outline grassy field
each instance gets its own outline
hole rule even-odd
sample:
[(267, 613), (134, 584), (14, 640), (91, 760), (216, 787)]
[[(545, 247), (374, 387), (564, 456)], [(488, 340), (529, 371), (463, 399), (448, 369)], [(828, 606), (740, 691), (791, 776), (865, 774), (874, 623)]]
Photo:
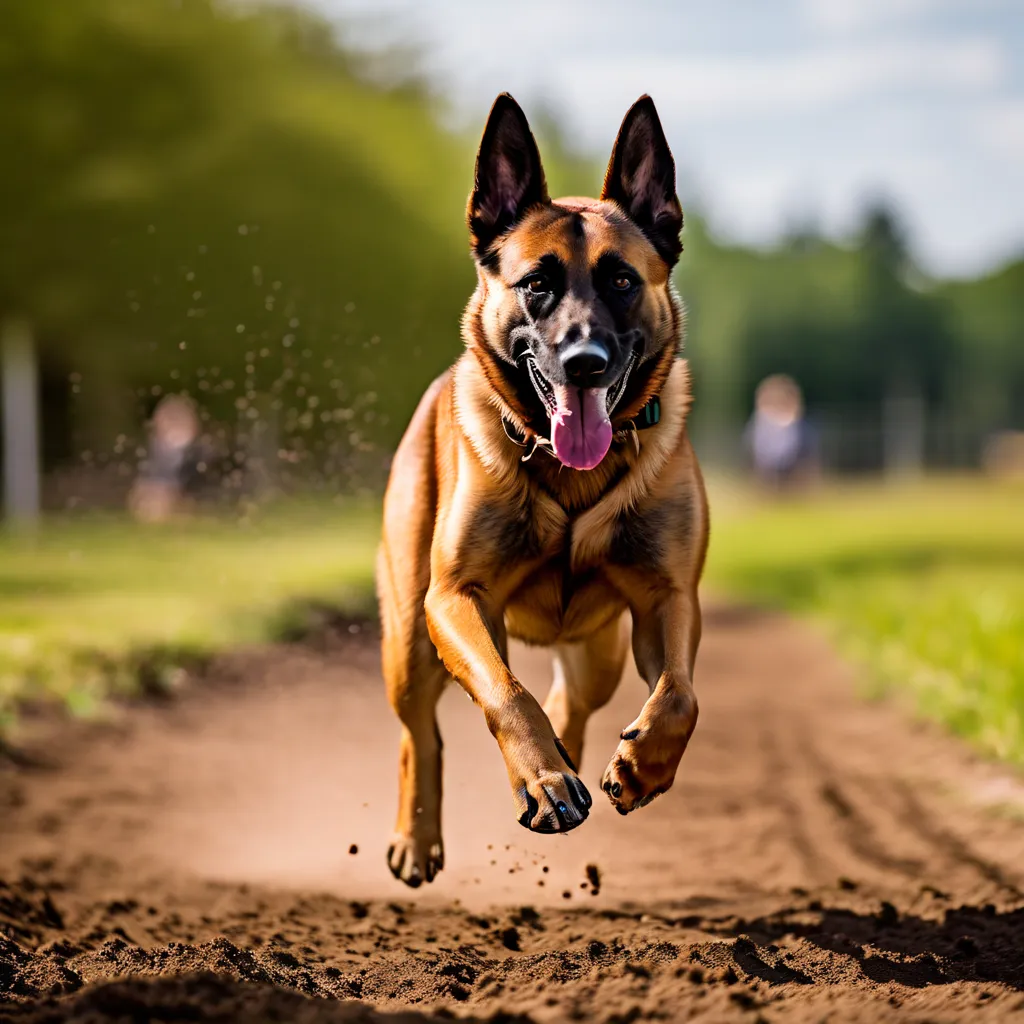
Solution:
[(289, 618), (303, 602), (323, 602), (351, 611), (372, 611), (372, 586), (378, 515), (375, 504), (337, 506), (322, 503), (278, 508), (253, 519), (201, 519), (173, 525), (141, 525), (119, 516), (47, 521), (35, 534), (0, 532), (0, 725), (10, 720), (17, 702), (42, 696), (61, 698), (74, 713), (90, 713), (108, 693), (131, 691), (147, 680), (155, 686), (172, 685), (180, 665), (229, 646), (275, 639), (295, 625)]
[[(832, 485), (798, 499), (771, 500), (721, 480), (712, 483), (713, 537), (706, 581), (718, 593), (819, 618), (830, 629), (842, 651), (863, 666), (867, 693), (906, 693), (921, 713), (943, 723), (991, 755), (1024, 765), (1024, 486), (954, 478), (888, 488), (880, 484)], [(278, 639), (294, 626), (294, 612), (304, 602), (321, 602), (356, 612), (372, 608), (372, 572), (378, 525), (378, 506), (314, 504), (277, 507), (248, 522), (212, 519), (161, 527), (137, 525), (121, 517), (48, 521), (36, 535), (0, 534), (0, 726), (20, 700), (56, 696), (74, 712), (88, 714), (111, 692), (129, 692), (144, 684), (168, 687), (189, 660), (234, 645)]]
[(1024, 765), (1024, 486), (964, 478), (885, 487), (877, 483), (830, 488), (799, 499), (772, 501), (721, 485), (713, 493), (714, 528), (707, 580), (718, 592), (820, 618), (828, 625), (843, 652), (868, 669), (862, 674), (869, 694), (900, 692), (910, 696), (919, 712), (944, 724), (990, 755)]

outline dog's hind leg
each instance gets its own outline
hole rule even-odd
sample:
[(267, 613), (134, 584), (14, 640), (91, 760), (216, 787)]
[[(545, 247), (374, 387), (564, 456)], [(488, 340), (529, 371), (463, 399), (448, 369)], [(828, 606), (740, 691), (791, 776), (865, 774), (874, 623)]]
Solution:
[(584, 641), (568, 644), (557, 644), (554, 650), (554, 681), (543, 708), (571, 761), (578, 770), (582, 756), (585, 727), (590, 715), (609, 701), (620, 681), (629, 645), (629, 626), (623, 617), (619, 616)]
[(389, 867), (396, 877), (413, 887), (432, 880), (445, 864), (441, 828), (442, 775), (442, 743), (436, 719), (436, 704), (449, 678), (427, 634), (421, 611), (402, 636), (385, 627), (384, 675), (389, 699), (402, 724), (399, 754), (399, 799), (396, 826), (388, 852)]
[(435, 708), (448, 677), (427, 632), (423, 600), (430, 582), (430, 547), (436, 512), (436, 483), (434, 474), (436, 403), (445, 378), (438, 379), (425, 394), (396, 453), (384, 503), (383, 533), (377, 568), (382, 634), (382, 663), (388, 698), (402, 724), (399, 757), (399, 805), (395, 831), (387, 856), (393, 875), (413, 887), (432, 880), (445, 863), (441, 831), (442, 757)]

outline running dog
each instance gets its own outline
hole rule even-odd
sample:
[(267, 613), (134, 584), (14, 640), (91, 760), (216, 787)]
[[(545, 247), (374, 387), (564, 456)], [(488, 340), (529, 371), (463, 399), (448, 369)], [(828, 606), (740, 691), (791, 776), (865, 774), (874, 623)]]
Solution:
[[(622, 815), (643, 806), (670, 787), (698, 717), (692, 677), (701, 630), (698, 587), (707, 545), (708, 517), (703, 480), (685, 428), (690, 399), (687, 365), (680, 358), (685, 319), (670, 276), (681, 252), (682, 211), (676, 192), (674, 163), (652, 99), (644, 95), (627, 113), (617, 136), (600, 197), (550, 200), (536, 142), (520, 106), (505, 93), (494, 102), (480, 145), (467, 215), (479, 280), (461, 321), (466, 351), (424, 394), (397, 451), (387, 486), (378, 573), (384, 675), (390, 701), (401, 722), (399, 811), (387, 861), (394, 875), (412, 887), (433, 879), (445, 863), (441, 830), (442, 746), (434, 709), (450, 677), (478, 704), (507, 766), (516, 816), (522, 825), (542, 834), (568, 831), (583, 823), (593, 800), (577, 774), (588, 716), (608, 701), (620, 680), (631, 636), (634, 660), (650, 692), (637, 717), (625, 727), (600, 785)], [(508, 668), (508, 637), (554, 649), (554, 683), (542, 707)]]

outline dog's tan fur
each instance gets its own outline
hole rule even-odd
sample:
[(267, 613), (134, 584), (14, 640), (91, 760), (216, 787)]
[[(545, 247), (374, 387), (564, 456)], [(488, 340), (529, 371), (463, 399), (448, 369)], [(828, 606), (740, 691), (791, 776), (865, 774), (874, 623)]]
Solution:
[[(441, 743), (434, 705), (450, 677), (458, 681), (480, 707), (507, 765), (517, 817), (537, 831), (564, 831), (584, 821), (591, 800), (574, 770), (582, 755), (585, 724), (590, 714), (609, 700), (621, 676), (630, 638), (624, 611), (631, 612), (633, 658), (651, 693), (635, 720), (626, 727), (602, 779), (602, 787), (623, 814), (669, 789), (698, 715), (692, 680), (701, 625), (697, 589), (707, 543), (708, 521), (703, 482), (685, 427), (690, 398), (687, 365), (678, 358), (684, 320), (670, 280), (671, 264), (623, 209), (622, 200), (548, 200), (541, 177), (539, 200), (490, 244), (462, 323), (467, 350), (451, 370), (432, 384), (420, 402), (394, 459), (386, 496), (378, 575), (383, 633), (383, 665), (389, 698), (402, 723), (399, 813), (388, 861), (395, 875), (413, 886), (431, 880), (444, 863), (441, 829)], [(523, 445), (510, 437), (502, 417), (533, 445), (541, 429), (499, 363), (503, 336), (521, 308), (513, 285), (546, 253), (583, 275), (609, 250), (622, 254), (643, 280), (633, 315), (651, 342), (642, 375), (613, 417), (616, 438), (604, 459), (591, 471), (568, 470), (542, 448), (525, 462)], [(543, 708), (509, 671), (508, 636), (554, 648), (555, 680)], [(640, 434), (629, 423), (654, 395), (660, 395), (661, 421)], [(471, 231), (481, 188), (479, 183), (470, 204)]]

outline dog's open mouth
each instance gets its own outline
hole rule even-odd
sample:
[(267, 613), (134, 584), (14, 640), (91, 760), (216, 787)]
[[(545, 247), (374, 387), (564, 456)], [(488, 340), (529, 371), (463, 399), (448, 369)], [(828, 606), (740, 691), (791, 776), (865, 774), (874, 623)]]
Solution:
[(551, 425), (551, 441), (555, 456), (565, 465), (576, 470), (590, 470), (597, 466), (607, 454), (612, 438), (611, 415), (623, 393), (635, 360), (635, 353), (631, 353), (624, 370), (617, 381), (607, 388), (580, 388), (568, 385), (554, 384), (546, 378), (539, 368), (532, 353), (526, 352), (523, 357), (534, 389), (548, 413)]

